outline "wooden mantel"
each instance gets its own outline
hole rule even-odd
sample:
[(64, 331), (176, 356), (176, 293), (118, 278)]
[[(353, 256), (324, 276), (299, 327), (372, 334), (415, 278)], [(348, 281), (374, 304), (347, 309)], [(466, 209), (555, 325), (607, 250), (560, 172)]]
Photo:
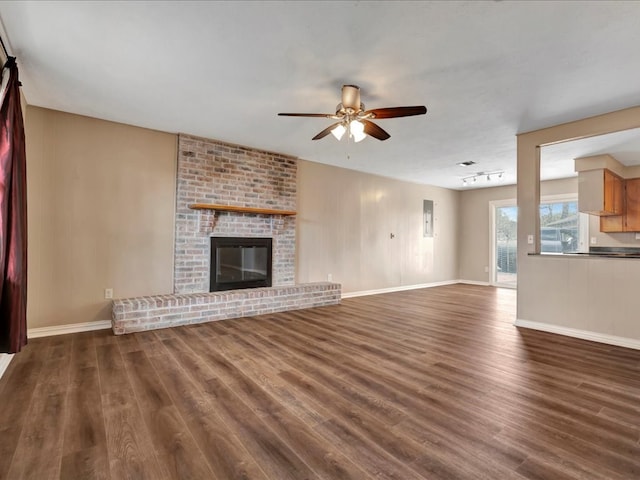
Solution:
[(297, 211), (273, 209), (260, 208), (224, 205), (195, 203), (189, 205), (189, 209), (204, 210), (209, 210), (256, 214), (271, 215), (281, 215), (285, 216), (296, 215)]

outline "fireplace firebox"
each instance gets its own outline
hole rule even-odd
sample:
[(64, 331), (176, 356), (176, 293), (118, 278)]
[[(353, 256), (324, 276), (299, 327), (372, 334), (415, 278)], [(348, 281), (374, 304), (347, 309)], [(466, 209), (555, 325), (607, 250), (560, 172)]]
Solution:
[(223, 237), (211, 237), (210, 292), (248, 288), (267, 287), (272, 287), (272, 238)]

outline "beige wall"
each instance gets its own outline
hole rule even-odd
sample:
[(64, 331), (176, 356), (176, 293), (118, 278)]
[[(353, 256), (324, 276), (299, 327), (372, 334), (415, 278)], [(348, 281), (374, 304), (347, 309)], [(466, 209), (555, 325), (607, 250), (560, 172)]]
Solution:
[[(115, 298), (172, 293), (172, 282), (177, 136), (105, 121), (29, 106), (26, 125), (27, 145), (29, 246), (28, 325), (29, 329), (110, 319), (111, 302), (104, 299), (104, 288), (113, 288)], [(335, 281), (343, 283), (343, 292), (360, 292), (458, 279), (458, 191), (408, 183), (300, 160), (299, 170), (297, 282), (325, 281), (330, 273)], [(435, 201), (435, 238), (423, 238), (422, 199)]]
[[(161, 294), (172, 292), (172, 277), (177, 136), (29, 106), (26, 112), (29, 242), (28, 328), (110, 319), (110, 302), (104, 299), (104, 288), (113, 288), (115, 297)], [(461, 192), (399, 181), (300, 160), (299, 173), (297, 282), (322, 281), (330, 274), (349, 293), (462, 279), (486, 281), (484, 266), (488, 264), (488, 201), (514, 197), (514, 186)], [(536, 146), (552, 141), (640, 126), (640, 108), (518, 136), (519, 272), (518, 319), (624, 337), (640, 339), (640, 325), (637, 321), (640, 299), (633, 291), (640, 282), (640, 260), (573, 259), (527, 256), (526, 235), (537, 231), (538, 159)], [(436, 223), (434, 239), (422, 237), (422, 199), (435, 200)], [(599, 243), (637, 244), (632, 234), (599, 234), (592, 224), (591, 233), (598, 235)], [(543, 184), (542, 194), (565, 193), (566, 188), (547, 190)]]
[[(462, 190), (460, 198), (460, 217), (459, 271), (459, 279), (477, 282), (490, 282), (490, 274), (484, 270), (490, 263), (490, 202), (495, 201), (513, 199), (516, 203), (517, 191), (516, 185), (468, 190)], [(640, 240), (635, 240), (635, 233), (618, 233), (608, 234), (599, 232), (599, 217), (589, 216), (589, 238), (596, 237), (596, 246), (625, 246), (640, 247)], [(577, 176), (571, 178), (541, 182), (541, 196), (550, 195), (577, 194), (578, 185)]]
[[(298, 171), (298, 217), (297, 282), (326, 281), (330, 273), (333, 280), (342, 284), (343, 294), (453, 280), (457, 279), (458, 212), (459, 192), (441, 188), (409, 183), (301, 160)], [(434, 223), (435, 237), (426, 239), (423, 235), (423, 199), (434, 200), (435, 219)]]
[[(637, 318), (640, 307), (640, 297), (637, 293), (637, 287), (640, 283), (640, 262), (636, 259), (608, 259), (549, 256), (542, 255), (532, 256), (527, 254), (539, 251), (539, 245), (528, 246), (525, 238), (538, 230), (539, 146), (640, 127), (640, 106), (624, 110), (519, 135), (517, 141), (518, 163), (518, 203), (519, 211), (518, 234), (518, 321), (540, 328), (577, 333), (587, 338), (602, 339), (624, 339), (640, 349), (640, 323)], [(590, 332), (591, 338), (584, 332)]]
[(29, 106), (26, 124), (28, 193), (28, 328), (51, 326), (111, 319), (110, 301), (104, 299), (104, 288), (113, 288), (115, 297), (170, 293), (172, 289), (172, 273), (175, 199), (176, 143), (175, 135)]
[[(459, 279), (478, 282), (490, 282), (489, 273), (485, 272), (485, 268), (490, 266), (490, 202), (513, 199), (516, 204), (517, 189), (515, 185), (506, 186), (468, 190), (462, 190), (460, 200), (460, 242), (458, 254), (459, 258)], [(541, 182), (541, 195), (577, 194), (577, 176), (571, 178)]]
[(590, 237), (596, 238), (596, 242), (595, 246), (629, 247), (640, 248), (640, 240), (636, 240), (636, 233), (627, 232), (625, 233), (606, 233), (600, 232), (600, 221), (598, 216), (590, 216)]
[(515, 204), (516, 190), (516, 185), (504, 186), (469, 190), (463, 190), (460, 195), (460, 211), (459, 215), (460, 241), (458, 254), (459, 258), (459, 278), (462, 280), (480, 282), (489, 282), (489, 273), (484, 270), (490, 263), (490, 214), (489, 203), (493, 201), (513, 199)]

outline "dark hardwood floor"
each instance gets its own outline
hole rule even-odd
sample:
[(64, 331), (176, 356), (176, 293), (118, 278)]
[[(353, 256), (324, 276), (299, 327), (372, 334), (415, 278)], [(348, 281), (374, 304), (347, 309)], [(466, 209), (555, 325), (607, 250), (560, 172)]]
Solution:
[(640, 352), (513, 327), (516, 291), (468, 285), (456, 285), (350, 299), (336, 306), (133, 334), (117, 338), (107, 331), (35, 339), (15, 358), (0, 381), (0, 479), (251, 479), (274, 480), (331, 479), (377, 480), (458, 479), (640, 479)]

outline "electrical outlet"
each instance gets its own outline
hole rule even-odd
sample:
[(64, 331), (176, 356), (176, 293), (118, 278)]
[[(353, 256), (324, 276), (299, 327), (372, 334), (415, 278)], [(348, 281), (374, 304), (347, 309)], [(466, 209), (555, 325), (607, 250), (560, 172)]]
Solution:
[(104, 298), (107, 299), (112, 299), (113, 297), (113, 289), (111, 288), (106, 288), (104, 291)]
[(592, 245), (596, 245), (597, 243), (597, 237), (591, 237), (590, 240), (590, 244)]
[(327, 281), (332, 282), (332, 275), (330, 272), (327, 276)]

